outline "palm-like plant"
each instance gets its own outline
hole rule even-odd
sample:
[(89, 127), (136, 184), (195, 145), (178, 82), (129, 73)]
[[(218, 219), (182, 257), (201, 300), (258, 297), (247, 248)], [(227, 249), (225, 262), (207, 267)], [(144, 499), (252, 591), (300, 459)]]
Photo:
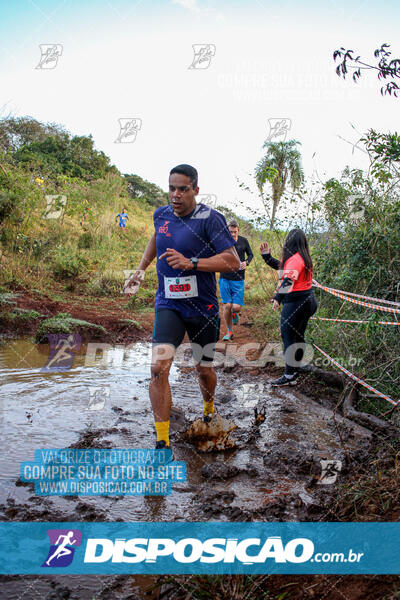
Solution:
[(262, 196), (264, 186), (268, 181), (272, 186), (272, 210), (270, 224), (270, 229), (273, 229), (276, 213), (282, 196), (288, 183), (289, 183), (293, 191), (297, 190), (300, 186), (304, 179), (304, 175), (301, 164), (301, 156), (300, 152), (296, 147), (300, 142), (293, 140), (286, 142), (272, 142), (267, 140), (262, 147), (267, 149), (266, 155), (258, 162), (255, 171), (257, 185)]

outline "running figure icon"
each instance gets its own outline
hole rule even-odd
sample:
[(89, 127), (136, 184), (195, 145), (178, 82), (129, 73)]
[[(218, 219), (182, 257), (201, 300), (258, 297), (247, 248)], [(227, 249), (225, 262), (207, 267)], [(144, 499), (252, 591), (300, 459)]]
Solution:
[[(72, 554), (72, 550), (66, 547), (69, 545), (73, 545), (76, 544), (78, 540), (72, 539), (74, 535), (74, 531), (69, 531), (68, 534), (62, 535), (59, 536), (56, 542), (57, 548), (54, 553), (50, 556), (46, 562), (46, 565), (50, 566), (50, 562), (55, 558), (60, 558), (67, 555)], [(60, 544), (60, 541), (62, 538), (63, 540)]]

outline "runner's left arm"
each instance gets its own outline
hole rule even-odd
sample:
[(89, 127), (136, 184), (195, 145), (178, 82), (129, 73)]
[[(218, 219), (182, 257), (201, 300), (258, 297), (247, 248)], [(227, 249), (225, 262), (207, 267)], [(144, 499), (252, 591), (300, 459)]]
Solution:
[(208, 258), (200, 258), (198, 262), (197, 270), (209, 272), (221, 272), (219, 273), (237, 271), (240, 267), (240, 259), (234, 245), (233, 247), (228, 248), (220, 253)]
[[(207, 258), (199, 258), (197, 266), (197, 271), (212, 272), (231, 272), (239, 270), (240, 266), (240, 259), (234, 246), (232, 246), (215, 255)], [(159, 256), (159, 260), (166, 258), (167, 263), (174, 269), (187, 270), (193, 270), (193, 265), (189, 258), (185, 256), (176, 250), (168, 247), (166, 252)]]

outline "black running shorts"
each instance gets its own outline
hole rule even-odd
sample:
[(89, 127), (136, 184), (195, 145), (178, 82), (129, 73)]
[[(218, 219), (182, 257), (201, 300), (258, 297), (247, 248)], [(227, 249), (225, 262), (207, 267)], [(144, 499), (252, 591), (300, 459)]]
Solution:
[(173, 345), (177, 349), (183, 341), (186, 331), (190, 340), (193, 354), (193, 358), (196, 364), (202, 361), (212, 362), (214, 357), (215, 347), (220, 335), (220, 320), (219, 315), (207, 317), (200, 316), (192, 317), (184, 317), (177, 311), (165, 308), (161, 308), (155, 312), (155, 318), (152, 341), (153, 345), (166, 344)]

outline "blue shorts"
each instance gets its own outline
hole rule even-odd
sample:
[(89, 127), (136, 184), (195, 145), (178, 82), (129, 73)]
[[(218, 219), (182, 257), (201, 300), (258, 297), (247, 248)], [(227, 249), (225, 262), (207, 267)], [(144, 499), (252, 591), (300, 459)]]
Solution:
[(219, 280), (220, 294), (222, 303), (233, 303), (242, 306), (244, 305), (244, 300), (245, 280), (230, 280), (220, 277)]

